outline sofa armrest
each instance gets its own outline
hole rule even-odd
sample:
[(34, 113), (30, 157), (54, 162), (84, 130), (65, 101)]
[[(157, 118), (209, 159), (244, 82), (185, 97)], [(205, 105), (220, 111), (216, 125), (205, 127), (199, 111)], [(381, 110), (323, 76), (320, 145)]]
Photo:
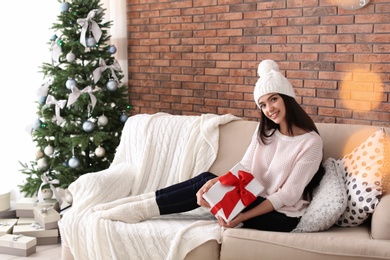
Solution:
[(372, 215), (371, 226), (371, 235), (373, 239), (384, 240), (390, 240), (390, 194), (385, 194), (381, 199)]

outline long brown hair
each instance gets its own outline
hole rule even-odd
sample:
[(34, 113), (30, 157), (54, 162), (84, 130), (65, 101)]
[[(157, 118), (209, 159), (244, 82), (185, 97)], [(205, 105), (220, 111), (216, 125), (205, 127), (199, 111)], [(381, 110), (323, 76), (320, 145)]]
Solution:
[[(288, 132), (289, 134), (293, 135), (293, 127), (294, 125), (308, 132), (314, 131), (318, 134), (320, 134), (314, 122), (311, 118), (297, 102), (294, 98), (283, 94), (279, 94), (283, 100), (286, 110), (286, 120)], [(258, 132), (258, 138), (261, 143), (268, 144), (269, 139), (280, 126), (274, 122), (264, 115), (263, 111), (261, 109), (261, 115), (260, 126)], [(306, 200), (311, 200), (313, 195), (313, 191), (319, 184), (325, 172), (325, 168), (323, 166), (321, 161), (318, 169), (316, 173), (312, 179), (306, 187), (303, 194)]]

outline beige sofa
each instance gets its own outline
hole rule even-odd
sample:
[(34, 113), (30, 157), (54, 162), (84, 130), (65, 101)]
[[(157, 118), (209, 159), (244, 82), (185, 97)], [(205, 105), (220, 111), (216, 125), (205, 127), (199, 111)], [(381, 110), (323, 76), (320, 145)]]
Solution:
[[(374, 213), (371, 220), (362, 225), (350, 228), (333, 226), (329, 230), (311, 233), (284, 233), (259, 231), (240, 228), (230, 229), (224, 232), (221, 245), (214, 241), (207, 242), (196, 248), (186, 255), (186, 259), (268, 259), (390, 259), (390, 195), (383, 196)], [(235, 163), (241, 159), (245, 150), (258, 123), (251, 121), (234, 121), (220, 127), (219, 153), (210, 171), (220, 175), (226, 173)], [(380, 127), (334, 124), (317, 123), (317, 126), (324, 141), (324, 157), (340, 158), (358, 145)], [(63, 247), (62, 259), (73, 259), (68, 248)], [(390, 134), (390, 128), (385, 128), (386, 132)]]

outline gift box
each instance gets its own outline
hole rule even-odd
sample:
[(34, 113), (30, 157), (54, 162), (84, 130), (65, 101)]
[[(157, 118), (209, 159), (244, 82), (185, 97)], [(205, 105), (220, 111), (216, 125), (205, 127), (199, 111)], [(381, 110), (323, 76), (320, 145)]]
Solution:
[(40, 205), (45, 207), (49, 207), (53, 206), (58, 212), (60, 210), (59, 205), (56, 199), (45, 199), (44, 202), (38, 202), (36, 198), (23, 198), (19, 200), (15, 203), (15, 205), (16, 213), (17, 217), (23, 217), (34, 218), (34, 215), (33, 210), (34, 206)]
[(0, 211), (0, 219), (3, 218), (16, 218), (16, 209), (11, 208), (11, 209), (3, 211)]
[(251, 173), (247, 172), (245, 168), (238, 162), (227, 174), (219, 177), (217, 182), (203, 195), (204, 199), (211, 205), (210, 212), (216, 216), (221, 216), (227, 223), (231, 220), (247, 206), (254, 201), (259, 194), (264, 190), (264, 187), (255, 179)]
[(33, 208), (34, 216), (35, 221), (41, 226), (45, 229), (51, 229), (58, 228), (58, 222), (61, 218), (60, 213), (56, 211), (53, 207), (45, 207), (40, 205)]
[(36, 252), (36, 248), (37, 242), (36, 238), (20, 235), (15, 235), (7, 234), (0, 237), (0, 254), (7, 254), (26, 257)]
[(12, 230), (17, 221), (17, 219), (0, 219), (0, 235), (3, 235), (12, 233)]
[(0, 212), (3, 211), (9, 210), (10, 208), (10, 192), (8, 191), (0, 191)]
[(17, 235), (19, 234), (27, 236), (35, 237), (37, 240), (37, 245), (50, 245), (59, 243), (59, 230), (57, 229), (53, 229), (47, 230), (43, 229), (43, 227), (38, 224), (34, 224), (30, 225), (18, 225), (14, 226), (13, 230), (13, 234)]
[(18, 218), (16, 225), (30, 225), (36, 223), (35, 219), (33, 218), (28, 218), (20, 217), (22, 218)]

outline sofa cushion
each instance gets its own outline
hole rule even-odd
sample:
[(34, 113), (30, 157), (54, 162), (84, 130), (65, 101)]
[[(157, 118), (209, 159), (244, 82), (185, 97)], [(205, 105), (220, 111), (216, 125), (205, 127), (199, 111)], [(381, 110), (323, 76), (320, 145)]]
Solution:
[(362, 224), (370, 215), (374, 210), (382, 193), (381, 181), (384, 162), (384, 145), (386, 133), (383, 128), (373, 133), (373, 134), (351, 152), (337, 161), (344, 176), (348, 199), (347, 203), (347, 207), (344, 213), (337, 222), (337, 225), (346, 227), (351, 226), (356, 226)]
[(263, 231), (240, 228), (227, 229), (224, 233), (221, 248), (221, 260), (230, 260), (243, 259), (247, 260), (264, 259), (289, 259), (310, 260), (314, 259), (318, 260), (341, 259), (390, 259), (390, 249), (388, 241), (380, 241), (370, 239), (367, 225), (361, 225), (356, 227), (346, 228), (334, 226), (327, 230), (322, 232), (304, 233), (292, 233)]
[(325, 173), (318, 187), (313, 191), (313, 198), (305, 213), (302, 217), (296, 228), (291, 232), (313, 232), (326, 230), (335, 224), (344, 211), (347, 205), (347, 201), (346, 190), (343, 178), (336, 164), (336, 160), (333, 158), (328, 158), (324, 163)]
[(371, 226), (371, 235), (373, 239), (390, 240), (390, 195), (389, 191), (390, 187), (389, 188), (390, 162), (390, 139), (388, 135), (386, 135), (387, 142), (385, 142), (385, 163), (384, 168), (385, 174), (382, 178), (382, 183), (383, 191), (386, 191), (382, 196), (375, 210), (372, 215)]
[(371, 225), (371, 235), (373, 239), (390, 240), (390, 194), (386, 194), (386, 195), (382, 197), (375, 210), (372, 216)]

